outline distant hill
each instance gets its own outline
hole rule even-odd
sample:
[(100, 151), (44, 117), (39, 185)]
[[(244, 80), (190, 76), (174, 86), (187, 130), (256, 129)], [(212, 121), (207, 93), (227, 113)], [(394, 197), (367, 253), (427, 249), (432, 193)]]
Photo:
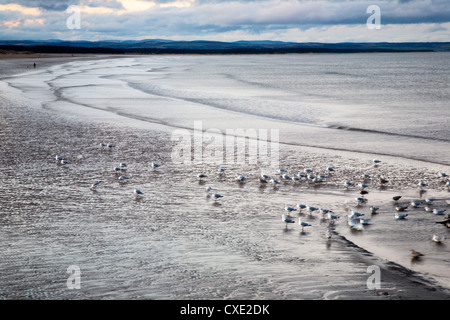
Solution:
[(130, 40), (80, 41), (46, 40), (0, 40), (0, 50), (29, 51), (36, 53), (60, 53), (129, 54), (251, 54), (326, 53), (352, 53), (375, 52), (439, 52), (450, 51), (450, 42), (440, 42), (370, 43), (304, 43), (273, 41), (246, 41), (226, 42), (197, 40), (193, 41), (177, 41), (161, 39), (148, 39), (146, 40)]

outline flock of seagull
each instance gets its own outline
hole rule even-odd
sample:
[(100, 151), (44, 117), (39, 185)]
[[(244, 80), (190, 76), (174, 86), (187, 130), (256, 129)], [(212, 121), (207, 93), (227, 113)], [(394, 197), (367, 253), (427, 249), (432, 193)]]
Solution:
[[(298, 223), (302, 233), (305, 227), (313, 226), (301, 219), (302, 210), (306, 210), (311, 215), (316, 211), (322, 214), (323, 218), (327, 217), (331, 225), (341, 218), (331, 210), (298, 203), (295, 207), (286, 205), (285, 208), (286, 213), (282, 214), (282, 221), (287, 229), (288, 225), (297, 223), (291, 215), (293, 212), (298, 211)], [(327, 175), (323, 174), (314, 174), (313, 168), (307, 168), (291, 177), (284, 168), (277, 170), (281, 180), (272, 177), (262, 172), (259, 178), (259, 183), (264, 185), (269, 183), (276, 187), (280, 184), (280, 180), (297, 182), (304, 181), (308, 181), (315, 184), (323, 182), (327, 179)], [(403, 220), (408, 217), (408, 213), (404, 212), (410, 207), (417, 208), (423, 205), (426, 212), (431, 212), (437, 215), (444, 215), (444, 219), (435, 223), (443, 224), (450, 229), (450, 214), (445, 214), (446, 209), (439, 209), (431, 207), (436, 198), (427, 198), (423, 201), (413, 200), (407, 205), (400, 205), (399, 201), (403, 196), (394, 196), (392, 199), (395, 205), (395, 219), (399, 220)], [(370, 175), (362, 174), (363, 182), (356, 184), (346, 179), (343, 180), (343, 185), (346, 190), (352, 187), (359, 187), (359, 195), (355, 199), (358, 206), (362, 205), (369, 200), (364, 196), (370, 193), (366, 190), (369, 186), (366, 182), (371, 179)], [(352, 209), (350, 214), (348, 214), (347, 219), (348, 226), (352, 229), (357, 230), (364, 230), (364, 226), (370, 224), (370, 218), (365, 218), (364, 214)], [(113, 172), (117, 175), (117, 179), (120, 183), (129, 179), (125, 174), (127, 169), (127, 164), (122, 162), (113, 168)], [(213, 192), (211, 186), (205, 185), (206, 192), (216, 201), (224, 197), (220, 194)], [(432, 237), (432, 241), (439, 243), (445, 241), (445, 236), (434, 234)], [(55, 158), (60, 165), (68, 165), (70, 162), (57, 154)], [(244, 183), (247, 179), (242, 173), (236, 173), (235, 178), (237, 182)], [(102, 180), (97, 180), (89, 187), (94, 193), (102, 182)], [(133, 193), (136, 199), (142, 198), (144, 194), (140, 189), (134, 189)], [(100, 143), (100, 148), (107, 150), (111, 150), (116, 147), (111, 144)], [(424, 255), (412, 249), (411, 254), (414, 259)], [(379, 208), (371, 205), (368, 211), (372, 214), (376, 214)], [(199, 173), (197, 177), (199, 181), (203, 181), (208, 176), (203, 173)], [(378, 182), (383, 185), (389, 182), (386, 178), (380, 177)], [(423, 189), (429, 185), (424, 182), (419, 180), (418, 186)], [(333, 167), (328, 166), (326, 169), (329, 175), (336, 171)], [(440, 171), (439, 175), (442, 179), (448, 179), (449, 175)], [(325, 235), (329, 240), (332, 236), (332, 231), (328, 228)], [(225, 174), (226, 169), (220, 167), (217, 172), (221, 175)], [(160, 167), (160, 164), (152, 162), (150, 166), (154, 169)], [(378, 166), (381, 160), (373, 159), (374, 166)], [(446, 180), (446, 186), (450, 191), (450, 180)], [(447, 200), (447, 205), (450, 205), (450, 200)]]
[[(313, 225), (301, 219), (302, 210), (306, 210), (311, 215), (315, 212), (321, 213), (324, 218), (327, 217), (331, 225), (341, 218), (331, 210), (299, 203), (295, 206), (285, 205), (286, 213), (282, 214), (281, 221), (285, 223), (286, 230), (290, 224), (296, 224), (295, 218), (291, 214), (298, 211), (298, 223), (302, 233), (305, 227), (310, 227)], [(426, 198), (422, 201), (417, 200), (413, 200), (407, 205), (402, 205), (398, 202), (403, 196), (394, 196), (392, 199), (395, 205), (395, 211), (394, 218), (398, 220), (405, 220), (408, 216), (407, 209), (410, 207), (417, 208), (423, 205), (426, 212), (431, 212), (437, 215), (445, 215), (442, 221), (435, 222), (444, 225), (450, 228), (450, 215), (445, 213), (447, 209), (439, 209), (431, 207), (436, 198)], [(307, 168), (292, 177), (283, 169), (278, 169), (279, 180), (261, 172), (259, 179), (260, 184), (271, 183), (275, 187), (280, 184), (280, 180), (288, 181), (291, 180), (295, 182), (302, 181), (308, 181), (312, 183), (319, 183), (327, 180), (327, 175), (323, 174), (314, 174), (313, 168)], [(362, 174), (363, 182), (357, 184), (346, 179), (344, 180), (343, 185), (346, 190), (352, 187), (358, 187), (360, 195), (355, 198), (357, 205), (361, 206), (369, 200), (364, 196), (370, 193), (366, 190), (369, 186), (366, 182), (371, 179), (370, 175)], [(352, 209), (350, 214), (348, 214), (347, 219), (348, 226), (352, 229), (361, 231), (364, 230), (364, 226), (370, 224), (370, 218), (366, 218), (364, 214)], [(207, 185), (206, 192), (216, 201), (224, 196), (213, 192), (211, 186)], [(445, 236), (434, 234), (431, 238), (435, 243), (440, 243), (445, 240)], [(242, 183), (248, 179), (241, 173), (236, 173), (235, 180)], [(423, 256), (423, 254), (411, 249), (411, 257), (416, 258)], [(379, 208), (374, 206), (370, 206), (368, 211), (372, 214), (376, 214)], [(329, 239), (332, 237), (333, 233), (329, 227), (324, 235)], [(380, 185), (384, 185), (390, 181), (380, 176), (379, 181)], [(199, 173), (197, 177), (201, 182), (208, 176), (203, 173)], [(417, 185), (421, 188), (425, 188), (429, 185), (423, 181), (419, 181)], [(336, 171), (333, 167), (327, 166), (326, 171), (330, 174)], [(374, 166), (378, 166), (382, 161), (378, 159), (373, 159)], [(445, 179), (450, 176), (440, 171), (439, 176)], [(450, 191), (450, 180), (444, 182)], [(224, 174), (225, 168), (219, 168), (219, 173)], [(447, 200), (447, 204), (450, 205), (450, 200)]]

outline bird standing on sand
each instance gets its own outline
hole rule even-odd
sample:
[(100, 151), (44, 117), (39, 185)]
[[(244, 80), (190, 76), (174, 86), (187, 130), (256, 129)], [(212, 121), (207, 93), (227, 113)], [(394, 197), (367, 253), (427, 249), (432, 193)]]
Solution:
[(403, 196), (395, 196), (391, 199), (393, 199), (393, 201), (397, 203), (402, 197)]
[(402, 220), (407, 219), (405, 218), (409, 215), (407, 214), (403, 214), (397, 213), (396, 212), (395, 217), (397, 220)]
[(224, 197), (222, 195), (214, 193), (213, 195), (212, 195), (215, 201), (218, 200), (218, 199)]
[(371, 206), (369, 209), (370, 213), (372, 214), (376, 214), (379, 209), (378, 207)]
[(422, 256), (423, 256), (425, 255), (413, 249), (411, 249), (410, 252), (412, 257), (414, 258), (418, 258)]
[(436, 234), (432, 236), (432, 240), (437, 243), (441, 243), (445, 240), (445, 236), (436, 235)]
[(143, 196), (143, 192), (141, 190), (137, 189), (136, 188), (133, 192), (136, 198), (141, 198)]
[(97, 181), (91, 185), (90, 189), (93, 191), (97, 189), (96, 188), (100, 185), (100, 183), (103, 181), (99, 180)]
[(302, 232), (305, 226), (306, 227), (311, 226), (311, 224), (305, 222), (300, 219), (299, 220), (299, 224), (302, 228)]
[(300, 214), (302, 210), (306, 208), (307, 208), (307, 206), (303, 204), (299, 204), (301, 203), (297, 204), (297, 207), (299, 208), (299, 212)]
[(282, 217), (282, 221), (285, 222), (286, 226), (286, 230), (287, 228), (289, 223), (295, 223), (295, 221), (289, 217), (287, 217), (287, 216), (283, 214)]
[(202, 180), (207, 177), (207, 175), (202, 173), (199, 173), (197, 176), (199, 180)]

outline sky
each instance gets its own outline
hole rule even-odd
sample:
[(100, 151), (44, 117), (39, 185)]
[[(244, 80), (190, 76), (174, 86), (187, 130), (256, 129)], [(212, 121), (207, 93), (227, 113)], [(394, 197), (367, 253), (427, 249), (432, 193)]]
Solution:
[[(46, 40), (50, 39), (71, 40), (131, 40), (154, 39), (234, 41), (243, 40), (264, 40), (298, 42), (436, 42), (450, 41), (450, 0), (316, 0), (264, 0), (258, 1), (242, 0), (105, 0), (0, 0), (0, 40)], [(380, 9), (375, 11), (367, 9), (374, 5)], [(379, 29), (373, 27), (379, 24)]]

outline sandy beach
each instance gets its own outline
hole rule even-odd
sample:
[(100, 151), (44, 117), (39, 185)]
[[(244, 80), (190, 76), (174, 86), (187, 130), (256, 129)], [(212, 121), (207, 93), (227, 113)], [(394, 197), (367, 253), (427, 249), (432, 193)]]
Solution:
[[(409, 209), (409, 221), (395, 221), (392, 196), (401, 195), (403, 205), (416, 198), (435, 197), (435, 208), (446, 208), (450, 196), (443, 180), (438, 178), (438, 172), (450, 172), (448, 165), (383, 155), (381, 165), (375, 166), (372, 161), (378, 154), (350, 152), (321, 147), (280, 144), (280, 166), (292, 175), (307, 168), (324, 169), (328, 164), (337, 170), (320, 183), (284, 181), (276, 171), (266, 173), (281, 181), (280, 186), (260, 185), (261, 166), (252, 164), (227, 164), (224, 175), (217, 172), (218, 166), (204, 163), (185, 165), (172, 162), (173, 142), (171, 138), (176, 126), (129, 117), (99, 109), (89, 109), (82, 118), (75, 113), (41, 107), (38, 96), (35, 102), (19, 94), (17, 89), (9, 88), (15, 95), (0, 96), (0, 140), (1, 186), (0, 299), (53, 299), (262, 300), (447, 300), (450, 296), (450, 280), (446, 267), (449, 250), (445, 243), (440, 246), (431, 242), (432, 231), (448, 235), (447, 227), (434, 223), (442, 218), (426, 213), (423, 208)], [(331, 210), (341, 218), (334, 224), (323, 214), (294, 211), (291, 215), (296, 222), (301, 218), (312, 225), (302, 231), (297, 223), (287, 226), (280, 219), (286, 205), (295, 207), (299, 202)], [(34, 59), (0, 59), (1, 78), (28, 71)], [(346, 217), (353, 209), (364, 212), (372, 221), (363, 231), (349, 229)], [(369, 174), (367, 204), (358, 205), (359, 188), (355, 186), (347, 190), (342, 183), (346, 179), (362, 184), (362, 173)], [(69, 290), (67, 268), (76, 265), (81, 269), (81, 290)], [(45, 68), (80, 59), (76, 57), (39, 58), (38, 68)], [(368, 267), (379, 266), (381, 289), (368, 288), (367, 282), (371, 274)], [(122, 184), (113, 170), (122, 161), (129, 165), (122, 173), (130, 178)], [(215, 202), (205, 190), (206, 184), (224, 197)], [(426, 255), (420, 259), (412, 260), (409, 251), (413, 247)], [(428, 181), (428, 186), (422, 192), (417, 186), (417, 180)], [(372, 205), (380, 206), (379, 213), (370, 215), (367, 209)], [(245, 184), (235, 181), (236, 172), (246, 176)], [(71, 162), (65, 166), (55, 160), (57, 154)], [(133, 189), (141, 189), (145, 196), (135, 200)], [(97, 180), (103, 181), (94, 193), (89, 187)], [(390, 182), (381, 186), (378, 177), (386, 177)], [(115, 144), (113, 149), (100, 147), (100, 143)], [(199, 181), (197, 173), (206, 173), (207, 179)], [(151, 162), (162, 164), (159, 168), (152, 168)], [(333, 235), (330, 240), (326, 236), (329, 229)], [(81, 57), (86, 61), (93, 57)]]

